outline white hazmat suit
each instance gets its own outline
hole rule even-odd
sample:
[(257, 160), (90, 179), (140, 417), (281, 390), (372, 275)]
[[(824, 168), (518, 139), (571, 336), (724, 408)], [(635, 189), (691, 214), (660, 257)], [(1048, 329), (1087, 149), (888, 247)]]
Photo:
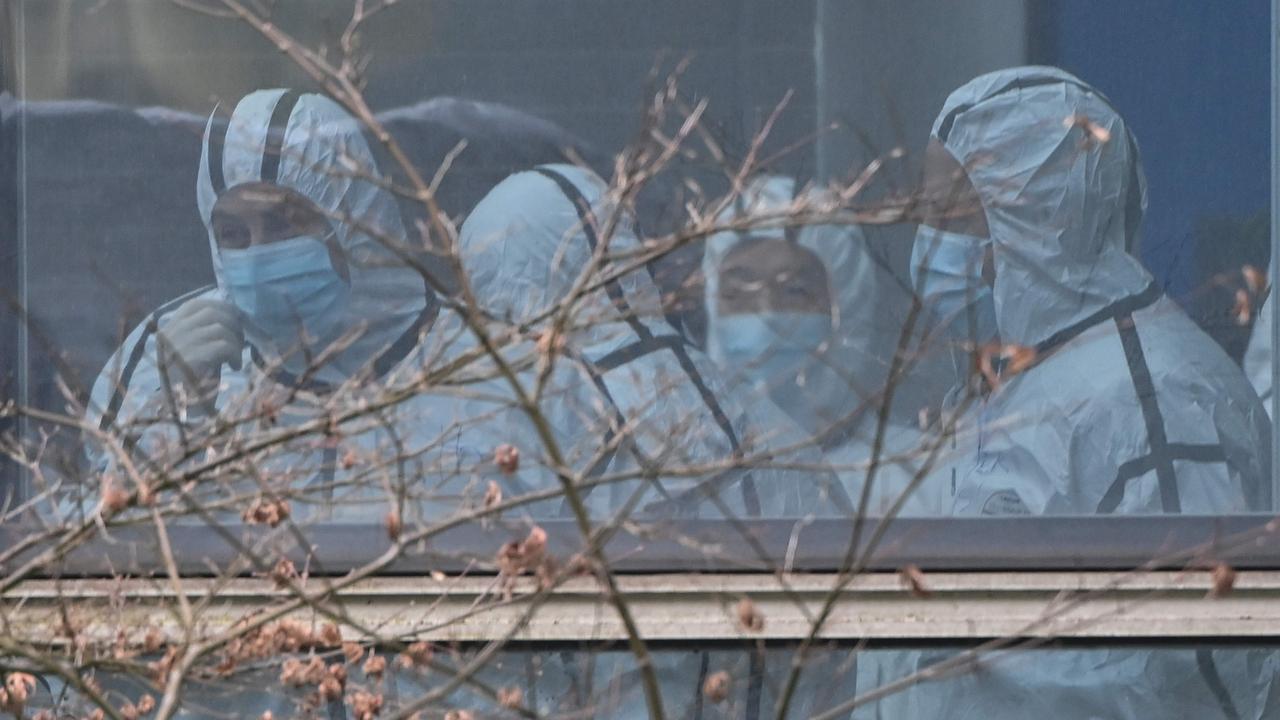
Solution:
[[(286, 431), (407, 378), (421, 364), (422, 337), (429, 329), (440, 305), (420, 274), (387, 248), (386, 240), (403, 243), (406, 235), (396, 197), (378, 185), (379, 167), (358, 123), (328, 97), (294, 91), (264, 89), (242, 98), (225, 126), (211, 119), (207, 127), (196, 187), (199, 210), (208, 231), (216, 285), (196, 290), (159, 308), (129, 334), (95, 381), (87, 420), (105, 430), (114, 428), (153, 465), (199, 461), (183, 444), (211, 430), (215, 416), (245, 437)], [(212, 217), (215, 205), (225, 193), (247, 184), (282, 187), (301, 195), (330, 217), (332, 255), (327, 258), (321, 245), (305, 237), (262, 247), (287, 249), (272, 260), (285, 290), (300, 277), (303, 301), (329, 263), (339, 263), (341, 286), (327, 312), (305, 320), (304, 329), (329, 332), (309, 346), (298, 332), (272, 335), (255, 326), (248, 302), (276, 305), (276, 316), (305, 307), (233, 282), (224, 267), (227, 251), (218, 247)], [(271, 477), (279, 493), (312, 487), (295, 506), (295, 516), (381, 519), (388, 508), (342, 502), (362, 493), (344, 485), (344, 479), (367, 473), (390, 446), (404, 449), (395, 418), (414, 411), (410, 404), (390, 407), (382, 418), (345, 425), (342, 439), (317, 443), (315, 435), (286, 443), (259, 457), (258, 477)], [(167, 318), (193, 303), (204, 303), (235, 315), (243, 326), (243, 340), (217, 333), (167, 337)], [(158, 354), (158, 337), (167, 339), (180, 358), (215, 357), (209, 368), (217, 390), (211, 407), (184, 394), (183, 374), (162, 366), (165, 354)], [(349, 333), (345, 347), (316, 363), (308, 362), (341, 333)], [(89, 447), (94, 470), (105, 471), (115, 462), (103, 447)], [(303, 276), (294, 272), (307, 256), (323, 266)], [(400, 463), (391, 482), (403, 487), (409, 483), (409, 470)], [(251, 264), (248, 275), (267, 281), (274, 276)], [(338, 460), (345, 455), (360, 459), (350, 467)]]
[[(932, 131), (967, 173), (985, 210), (995, 270), (993, 294), (996, 323), (1003, 342), (1036, 349), (1035, 362), (1017, 374), (1009, 373), (964, 423), (969, 439), (953, 469), (959, 485), (955, 514), (1229, 513), (1268, 507), (1269, 425), (1258, 399), (1229, 358), (1162, 293), (1136, 259), (1126, 253), (1146, 201), (1136, 144), (1110, 102), (1079, 79), (1054, 67), (1022, 67), (983, 75), (951, 93)], [(954, 677), (913, 687), (860, 710), (856, 717), (1054, 718), (1254, 718), (1275, 717), (1274, 658), (1251, 650), (1118, 649), (1035, 651), (971, 669)], [(860, 658), (859, 687), (869, 690), (950, 656), (950, 652), (884, 652)]]
[[(803, 444), (771, 408), (750, 408), (725, 392), (712, 364), (697, 349), (687, 344), (663, 319), (657, 288), (642, 265), (580, 295), (572, 310), (539, 407), (561, 445), (566, 464), (583, 476), (656, 468), (731, 463), (736, 458), (802, 462), (816, 457), (811, 449), (774, 457), (774, 450)], [(515, 174), (495, 187), (476, 207), (462, 227), (460, 255), (478, 304), (493, 317), (548, 334), (553, 321), (545, 315), (573, 294), (584, 277), (610, 277), (641, 249), (626, 213), (614, 213), (603, 181), (588, 171), (570, 165), (553, 165)], [(834, 514), (840, 501), (825, 494), (838, 488), (820, 474), (757, 467), (696, 474), (697, 480), (662, 471), (637, 509), (650, 515), (719, 516), (727, 511), (738, 517), (792, 517), (808, 513)], [(454, 411), (462, 416), (493, 416), (501, 434), (542, 453), (527, 416), (512, 406), (509, 412), (497, 413), (494, 398), (515, 399), (505, 381), (490, 380), (483, 386), (486, 397), (465, 401)], [(620, 509), (638, 486), (634, 481), (590, 489), (589, 498), (595, 512)], [(537, 349), (527, 340), (503, 352), (513, 364)], [(521, 376), (530, 390), (536, 386), (536, 370), (529, 366)], [(602, 443), (616, 447), (601, 455)], [(546, 479), (524, 482), (545, 486)]]
[[(720, 232), (708, 237), (703, 258), (708, 326), (708, 352), (737, 391), (763, 404), (774, 403), (811, 438), (819, 439), (824, 462), (836, 471), (850, 497), (860, 498), (873, 454), (873, 441), (900, 328), (891, 325), (879, 309), (880, 272), (866, 249), (862, 232), (857, 226), (811, 225), (789, 230), (768, 226), (768, 217), (783, 217), (796, 198), (793, 179), (768, 175), (753, 182), (721, 220), (759, 223), (761, 227), (742, 232)], [(826, 284), (829, 306), (802, 314), (727, 308), (721, 293), (722, 271), (729, 254), (747, 240), (795, 244), (817, 258), (825, 275), (812, 281)], [(901, 422), (902, 412), (891, 412), (867, 512), (882, 516), (908, 488), (927, 454), (920, 431)], [(905, 515), (936, 515), (943, 512), (943, 488), (919, 486), (910, 492), (900, 512)], [(830, 317), (802, 337), (808, 314)], [(770, 330), (750, 335), (743, 331), (762, 325)], [(786, 281), (781, 277), (760, 282)], [(914, 419), (918, 407), (907, 414)]]

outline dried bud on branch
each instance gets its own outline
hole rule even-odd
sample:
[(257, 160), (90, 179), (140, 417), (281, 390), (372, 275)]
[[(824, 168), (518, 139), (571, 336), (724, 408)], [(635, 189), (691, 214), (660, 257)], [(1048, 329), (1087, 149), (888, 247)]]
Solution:
[(1064, 127), (1071, 128), (1078, 127), (1084, 131), (1085, 137), (1083, 145), (1087, 149), (1109, 142), (1111, 138), (1111, 131), (1097, 123), (1087, 116), (1082, 114), (1074, 114), (1064, 119)]
[(394, 509), (388, 511), (384, 519), (384, 525), (389, 539), (393, 542), (398, 540), (402, 531), (402, 524), (399, 512)]
[(324, 646), (331, 647), (339, 647), (343, 645), (343, 640), (341, 631), (337, 624), (330, 622), (322, 626), (318, 635), (320, 641)]
[(765, 619), (763, 615), (749, 598), (743, 598), (738, 603), (736, 609), (737, 621), (739, 626), (743, 631), (750, 632), (759, 632), (763, 630), (765, 625)]
[(536, 339), (536, 349), (540, 355), (545, 356), (562, 352), (566, 345), (566, 340), (563, 334), (553, 331), (544, 331), (537, 334)]
[(318, 691), (321, 698), (326, 702), (330, 702), (341, 698), (343, 693), (343, 684), (336, 678), (332, 676), (325, 676), (319, 685)]
[(380, 678), (383, 674), (386, 668), (386, 661), (384, 657), (372, 653), (363, 666), (363, 672), (368, 676), (372, 678)]
[(509, 709), (519, 707), (523, 700), (523, 693), (520, 687), (512, 686), (513, 687), (502, 688), (497, 691), (497, 699), (500, 706)]
[(364, 691), (357, 691), (347, 699), (356, 720), (373, 720), (380, 712), (384, 702), (382, 696)]
[(725, 701), (729, 695), (731, 684), (731, 680), (730, 676), (727, 672), (722, 670), (714, 673), (707, 677), (704, 683), (702, 690), (705, 697), (714, 703), (720, 703)]
[(104, 516), (111, 516), (127, 508), (129, 504), (129, 497), (112, 475), (107, 475), (102, 478), (101, 489), (101, 500), (100, 513)]
[(1218, 563), (1212, 568), (1211, 573), (1212, 586), (1208, 594), (1209, 598), (1222, 598), (1229, 594), (1233, 591), (1237, 575), (1235, 570), (1230, 566), (1224, 563)]
[(348, 448), (341, 457), (340, 462), (341, 469), (348, 470), (357, 465), (358, 456), (355, 450), (351, 448)]
[(357, 642), (346, 642), (342, 644), (342, 648), (345, 659), (348, 664), (354, 664), (360, 661), (365, 653), (363, 649)]
[(510, 474), (515, 473), (519, 467), (520, 454), (518, 448), (508, 444), (502, 444), (497, 447), (494, 452), (494, 462), (503, 473)]
[(277, 587), (282, 588), (288, 587), (291, 583), (299, 578), (299, 574), (294, 565), (288, 558), (281, 558), (275, 565), (272, 570), (270, 576)]
[(146, 653), (154, 653), (159, 651), (163, 645), (165, 640), (164, 636), (158, 628), (150, 627), (147, 632), (144, 639), (143, 646)]
[(246, 509), (242, 515), (243, 520), (250, 524), (266, 524), (273, 528), (290, 517), (290, 505), (286, 499), (274, 499), (259, 497)]
[(486, 492), (483, 501), (483, 507), (487, 509), (492, 507), (502, 502), (503, 494), (501, 487), (496, 481), (490, 480), (487, 485)]
[(430, 644), (424, 641), (418, 641), (409, 645), (407, 649), (398, 656), (397, 662), (400, 667), (407, 669), (417, 667), (421, 668), (427, 666), (430, 662), (433, 655), (433, 650)]
[(979, 348), (979, 369), (988, 386), (994, 390), (1000, 387), (1002, 378), (1007, 378), (1023, 372), (1036, 363), (1037, 355), (1035, 348), (1013, 344), (1005, 345), (990, 343)]
[(915, 598), (927, 598), (933, 594), (927, 587), (924, 574), (915, 564), (909, 564), (900, 569), (899, 576), (903, 584)]
[(522, 541), (514, 541), (506, 543), (499, 549), (496, 561), (501, 574), (509, 576), (515, 576), (535, 569), (543, 559), (545, 553), (547, 537), (546, 532), (541, 528), (535, 525), (530, 531), (527, 537)]

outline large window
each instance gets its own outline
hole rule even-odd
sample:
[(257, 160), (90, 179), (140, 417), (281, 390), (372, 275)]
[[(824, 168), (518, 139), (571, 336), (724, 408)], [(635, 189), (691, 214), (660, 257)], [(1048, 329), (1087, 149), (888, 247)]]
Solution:
[[(0, 6), (0, 575), (8, 621), (41, 628), (0, 643), (1, 711), (64, 699), (121, 714), (150, 692), (162, 711), (214, 717), (230, 679), (264, 692), (230, 715), (473, 713), (675, 717), (931, 717), (959, 707), (974, 717), (1014, 717), (1032, 701), (1094, 717), (1139, 717), (1144, 699), (1178, 687), (1186, 717), (1271, 717), (1276, 657), (1255, 618), (1275, 595), (1277, 483), (1272, 309), (1276, 196), (1275, 8), (1265, 0), (1212, 5), (1052, 0), (633, 3), (580, 0), (14, 0)], [(429, 642), (444, 683), (412, 676), (422, 662), (346, 681), (341, 644), (278, 622), (300, 616), (390, 660)], [(1071, 602), (1121, 608), (1097, 631), (1026, 624)], [(428, 613), (395, 582), (430, 583)], [(282, 662), (302, 674), (316, 656), (324, 676), (281, 678)]]

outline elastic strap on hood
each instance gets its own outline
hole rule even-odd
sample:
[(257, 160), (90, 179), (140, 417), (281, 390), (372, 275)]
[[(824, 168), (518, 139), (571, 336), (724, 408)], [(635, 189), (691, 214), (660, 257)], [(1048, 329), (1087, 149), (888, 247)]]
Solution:
[[(303, 94), (296, 90), (287, 90), (276, 102), (270, 118), (266, 141), (263, 150), (259, 175), (262, 182), (278, 185), (285, 133), (293, 112)], [(208, 155), (208, 172), (210, 184), (219, 197), (226, 191), (223, 163), (223, 149), (226, 143), (226, 137), (229, 127), (229, 123), (220, 128), (219, 137), (215, 143), (213, 130), (206, 134), (206, 148)]]

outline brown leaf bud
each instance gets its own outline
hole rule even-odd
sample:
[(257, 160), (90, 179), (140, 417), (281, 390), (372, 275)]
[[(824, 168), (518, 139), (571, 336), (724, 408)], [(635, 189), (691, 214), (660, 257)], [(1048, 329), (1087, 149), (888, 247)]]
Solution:
[(358, 460), (358, 456), (356, 452), (353, 448), (348, 448), (342, 456), (340, 462), (342, 469), (349, 470), (357, 464)]
[(1233, 591), (1236, 578), (1236, 571), (1230, 566), (1224, 563), (1218, 563), (1212, 568), (1211, 573), (1212, 587), (1209, 593), (1209, 597), (1216, 598), (1224, 597)]
[(354, 664), (359, 661), (363, 657), (364, 651), (362, 647), (357, 642), (343, 642), (342, 647), (343, 653), (348, 664)]
[(741, 629), (748, 632), (759, 632), (763, 630), (765, 625), (765, 619), (764, 617), (749, 598), (744, 598), (739, 601), (736, 609), (738, 625)]
[(1064, 127), (1070, 128), (1077, 127), (1083, 130), (1085, 135), (1084, 145), (1086, 149), (1109, 142), (1111, 138), (1111, 133), (1109, 129), (1099, 124), (1084, 114), (1073, 114), (1064, 119)]
[(422, 667), (428, 665), (433, 655), (433, 650), (430, 644), (424, 641), (418, 641), (409, 645), (404, 652), (400, 653), (397, 659), (398, 665), (405, 669), (409, 669), (415, 667)]
[(127, 508), (129, 504), (129, 496), (119, 485), (114, 476), (108, 475), (103, 477), (101, 493), (101, 513), (105, 516), (110, 516)]
[(730, 675), (727, 672), (722, 670), (714, 673), (707, 677), (702, 689), (704, 696), (714, 703), (720, 703), (728, 699), (731, 683)]
[(374, 654), (369, 657), (363, 667), (364, 673), (370, 677), (377, 678), (382, 675), (386, 668), (386, 661), (384, 657)]
[(924, 573), (914, 564), (909, 564), (900, 569), (899, 574), (901, 580), (904, 585), (914, 597), (921, 598), (929, 598), (932, 594), (926, 585)]
[(287, 558), (281, 558), (274, 566), (271, 572), (270, 576), (276, 586), (280, 588), (288, 587), (292, 582), (298, 579), (299, 575), (295, 565)]
[(381, 711), (383, 704), (383, 696), (361, 690), (354, 693), (348, 700), (356, 720), (373, 720)]
[(329, 647), (338, 647), (343, 644), (343, 640), (340, 628), (334, 623), (330, 622), (324, 624), (321, 628), (319, 634), (319, 638), (322, 644)]
[(486, 492), (483, 501), (483, 507), (487, 509), (492, 507), (502, 502), (503, 494), (501, 487), (496, 481), (490, 480), (487, 485)]
[(342, 697), (343, 689), (342, 683), (332, 676), (327, 676), (321, 680), (318, 690), (321, 698), (326, 702), (336, 700)]
[(145, 652), (150, 653), (158, 652), (163, 646), (165, 640), (164, 636), (158, 628), (152, 627), (147, 630), (144, 640), (143, 645)]
[(520, 454), (518, 448), (509, 444), (501, 444), (494, 450), (494, 462), (503, 473), (510, 474), (514, 473), (519, 469)]
[(519, 707), (523, 700), (523, 693), (520, 687), (515, 686), (498, 689), (497, 699), (500, 706), (504, 708), (510, 709)]
[(399, 539), (402, 529), (401, 519), (397, 510), (393, 509), (386, 514), (384, 521), (384, 525), (390, 540), (394, 542)]

